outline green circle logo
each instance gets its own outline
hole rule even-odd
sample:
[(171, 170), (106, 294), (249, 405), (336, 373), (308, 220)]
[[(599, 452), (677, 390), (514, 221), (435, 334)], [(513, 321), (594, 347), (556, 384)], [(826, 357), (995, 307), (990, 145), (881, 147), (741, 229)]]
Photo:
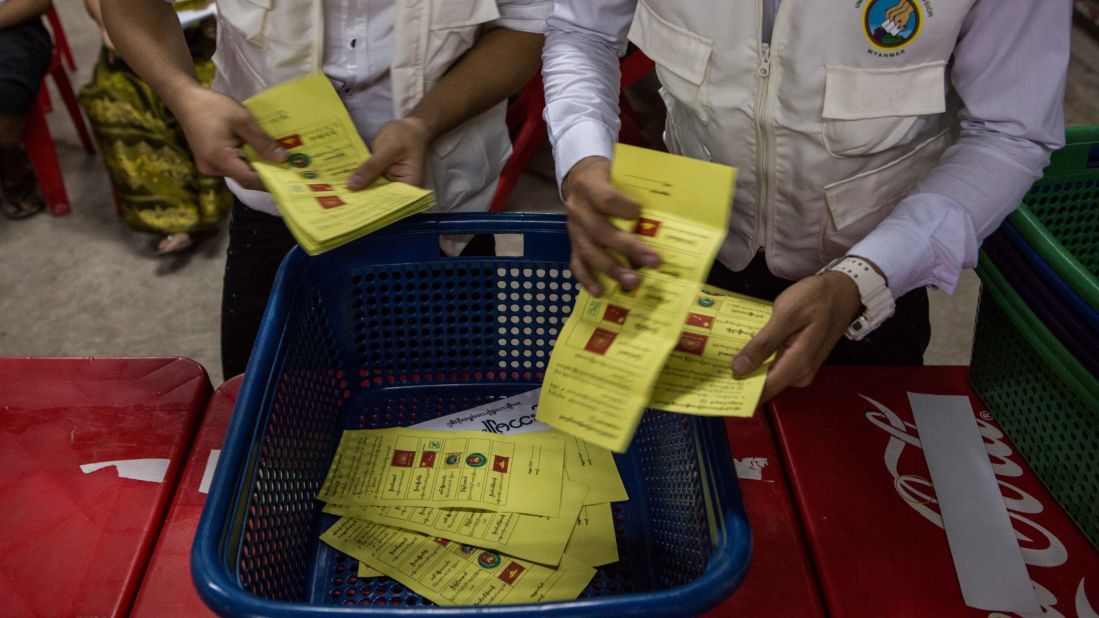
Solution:
[(484, 466), (487, 462), (487, 457), (483, 454), (474, 452), (467, 456), (465, 460), (466, 464), (471, 467), (476, 468)]
[(500, 565), (501, 561), (500, 553), (485, 551), (478, 556), (477, 561), (482, 568), (489, 569), (493, 569)]
[(446, 465), (456, 465), (459, 460), (459, 455), (455, 454), (448, 454), (444, 461)]
[(710, 298), (703, 297), (698, 299), (698, 304), (703, 307), (710, 307), (714, 305), (714, 300)]
[(288, 162), (291, 166), (299, 168), (305, 168), (311, 163), (311, 159), (306, 153), (297, 152), (289, 155)]

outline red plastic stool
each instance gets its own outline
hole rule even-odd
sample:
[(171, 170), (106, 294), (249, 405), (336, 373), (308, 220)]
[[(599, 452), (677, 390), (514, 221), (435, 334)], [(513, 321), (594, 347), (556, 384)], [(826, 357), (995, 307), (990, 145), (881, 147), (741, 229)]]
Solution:
[[(507, 200), (538, 147), (546, 137), (547, 128), (542, 114), (545, 106), (544, 84), (540, 72), (525, 86), (523, 90), (509, 106), (507, 116), (508, 125), (514, 136), (512, 153), (502, 171), (490, 209), (493, 213), (503, 210)], [(624, 90), (654, 68), (654, 62), (638, 50), (634, 50), (621, 60), (620, 64), (621, 74), (620, 116), (622, 121), (620, 136), (622, 142), (635, 145), (642, 145), (646, 143), (633, 112), (624, 95)]]
[[(55, 146), (45, 116), (50, 109), (46, 86), (43, 82), (36, 103), (31, 109), (28, 118), (24, 146), (51, 214), (59, 217), (70, 212), (70, 204)], [(95, 148), (67, 74), (61, 62), (61, 51), (55, 46), (48, 73), (53, 79), (72, 120), (84, 150), (89, 154), (95, 154)]]

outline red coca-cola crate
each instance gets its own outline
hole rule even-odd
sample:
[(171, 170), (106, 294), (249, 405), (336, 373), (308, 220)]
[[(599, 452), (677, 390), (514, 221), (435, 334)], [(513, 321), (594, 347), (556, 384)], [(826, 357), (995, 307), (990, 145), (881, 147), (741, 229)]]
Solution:
[(772, 409), (776, 432), (829, 613), (838, 617), (972, 618), (1002, 615), (965, 606), (906, 393), (969, 396), (1020, 544), (1022, 556), (1045, 616), (1094, 617), (1099, 597), (1099, 556), (1035, 476), (970, 388), (967, 367), (832, 367), (823, 369), (808, 389), (791, 389), (775, 400)]
[(122, 616), (128, 612), (184, 461), (197, 421), (212, 390), (205, 370), (193, 361), (177, 358), (92, 358), (80, 359), (0, 358), (0, 581), (0, 610), (6, 616)]
[(806, 542), (793, 507), (790, 490), (766, 415), (761, 411), (751, 418), (731, 418), (726, 420), (727, 435), (735, 458), (741, 492), (752, 533), (753, 545), (751, 562), (746, 576), (736, 592), (706, 615), (715, 618), (729, 616), (766, 618), (775, 617), (811, 618), (824, 616), (819, 589), (813, 575)]
[(231, 415), (240, 387), (242, 376), (236, 376), (220, 386), (211, 398), (178, 487), (133, 608), (132, 618), (176, 616), (200, 617), (214, 615), (201, 600), (195, 590), (190, 573), (190, 556), (196, 530)]

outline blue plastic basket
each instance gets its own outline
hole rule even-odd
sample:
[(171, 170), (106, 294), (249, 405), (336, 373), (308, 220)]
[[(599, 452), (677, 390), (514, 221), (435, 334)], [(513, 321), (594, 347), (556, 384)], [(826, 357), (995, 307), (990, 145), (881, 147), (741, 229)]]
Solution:
[[(343, 429), (408, 425), (537, 387), (556, 336), (573, 305), (573, 282), (566, 268), (569, 252), (563, 217), (548, 215), (457, 215), (413, 218), (314, 259), (295, 249), (282, 264), (240, 394), (202, 517), (192, 555), (192, 573), (199, 593), (211, 608), (222, 615), (277, 616), (336, 616), (362, 612), (379, 616), (407, 616), (409, 611), (431, 616), (568, 616), (689, 615), (710, 608), (733, 591), (747, 570), (751, 541), (722, 421), (648, 410), (629, 452), (615, 457), (631, 499), (613, 507), (621, 561), (603, 568), (576, 602), (442, 609), (388, 578), (357, 579), (355, 560), (321, 544), (317, 537), (333, 520), (314, 499)], [(523, 257), (440, 258), (440, 234), (515, 233), (523, 235)]]
[(1005, 281), (1033, 313), (1079, 363), (1094, 376), (1099, 377), (1099, 331), (1094, 330), (1064, 302), (1047, 280), (1038, 275), (1019, 249), (999, 230), (985, 240), (983, 248)]
[(1056, 291), (1057, 297), (1065, 301), (1094, 331), (1099, 332), (1099, 310), (1093, 307), (1054, 270), (1042, 257), (1038, 252), (1009, 221), (1004, 221), (1001, 227), (1002, 232), (1026, 259), (1040, 277)]

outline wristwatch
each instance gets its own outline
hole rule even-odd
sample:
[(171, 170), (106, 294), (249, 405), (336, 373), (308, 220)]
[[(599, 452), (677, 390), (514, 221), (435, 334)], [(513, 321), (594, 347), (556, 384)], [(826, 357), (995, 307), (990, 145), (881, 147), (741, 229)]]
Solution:
[(818, 275), (831, 271), (844, 273), (856, 283), (864, 310), (845, 331), (846, 337), (856, 341), (860, 340), (878, 327), (894, 313), (895, 306), (893, 297), (885, 278), (874, 269), (869, 262), (860, 257), (848, 255), (835, 259), (819, 271)]

